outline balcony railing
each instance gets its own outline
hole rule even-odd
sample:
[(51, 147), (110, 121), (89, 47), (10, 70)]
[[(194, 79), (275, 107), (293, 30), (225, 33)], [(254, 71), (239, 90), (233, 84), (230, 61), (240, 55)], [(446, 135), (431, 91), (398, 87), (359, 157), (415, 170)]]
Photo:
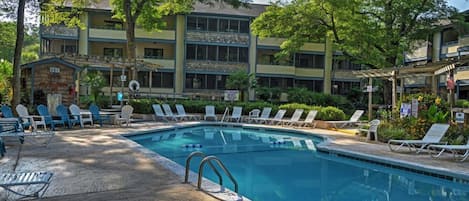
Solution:
[(62, 36), (69, 37), (78, 38), (78, 28), (71, 28), (67, 27), (64, 25), (53, 25), (51, 26), (42, 26), (42, 35), (53, 36)]
[(206, 71), (213, 72), (222, 72), (229, 73), (234, 72), (239, 70), (243, 70), (247, 69), (248, 65), (248, 63), (229, 62), (209, 61), (203, 61), (187, 60), (186, 63), (186, 70), (197, 71), (201, 71), (208, 72)]
[(243, 33), (221, 32), (215, 32), (195, 31), (188, 31), (186, 34), (186, 41), (203, 42), (217, 43), (230, 44), (234, 44), (249, 45), (249, 34)]

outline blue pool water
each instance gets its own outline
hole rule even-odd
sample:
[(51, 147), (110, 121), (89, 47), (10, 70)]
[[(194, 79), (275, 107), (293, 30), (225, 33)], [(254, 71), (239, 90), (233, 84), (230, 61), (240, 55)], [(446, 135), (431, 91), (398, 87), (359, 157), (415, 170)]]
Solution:
[[(129, 138), (149, 149), (184, 166), (186, 157), (193, 151), (201, 151), (208, 155), (214, 155), (221, 159), (225, 165), (237, 180), (239, 185), (239, 193), (255, 201), (380, 201), (392, 200), (397, 201), (438, 201), (458, 201), (469, 200), (469, 185), (435, 177), (415, 173), (398, 169), (329, 154), (316, 151), (316, 144), (321, 142), (322, 138), (312, 135), (296, 134), (283, 131), (265, 130), (238, 127), (230, 128), (224, 127), (198, 126), (132, 136)], [(216, 183), (218, 179), (207, 165), (203, 175)], [(201, 158), (196, 158), (192, 161), (191, 169), (196, 172)], [(235, 189), (229, 179), (224, 177), (224, 185), (231, 189)]]

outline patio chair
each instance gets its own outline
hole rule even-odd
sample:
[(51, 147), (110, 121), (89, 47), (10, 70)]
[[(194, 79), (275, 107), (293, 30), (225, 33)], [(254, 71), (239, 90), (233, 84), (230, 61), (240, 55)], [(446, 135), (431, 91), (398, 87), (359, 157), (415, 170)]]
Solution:
[[(390, 150), (392, 151), (396, 151), (403, 147), (403, 146), (407, 146), (409, 149), (409, 151), (412, 151), (412, 148), (416, 150), (417, 154), (429, 145), (434, 144), (441, 144), (441, 142), (440, 141), (448, 129), (449, 128), (449, 124), (444, 124), (434, 123), (426, 133), (422, 140), (396, 140), (392, 139), (388, 141), (388, 145)], [(393, 149), (392, 146), (394, 144), (399, 146), (395, 149)]]
[[(47, 190), (51, 181), (53, 173), (49, 172), (23, 172), (19, 173), (5, 173), (0, 175), (0, 187), (4, 188), (6, 191), (11, 192), (24, 198), (29, 197), (41, 198)], [(15, 188), (17, 187), (26, 187), (24, 188)]]
[[(451, 153), (452, 153), (453, 157), (455, 160), (464, 161), (469, 157), (469, 138), (467, 142), (465, 145), (428, 145), (428, 149), (432, 151), (431, 156), (431, 157), (436, 158), (440, 157), (443, 153), (447, 151)], [(436, 155), (435, 153), (436, 150)]]
[(370, 127), (366, 128), (359, 128), (358, 130), (359, 132), (363, 132), (367, 133), (366, 140), (370, 140), (371, 136), (373, 135), (375, 141), (378, 141), (378, 128), (381, 120), (375, 119), (371, 121), (367, 124)]
[(212, 105), (208, 105), (206, 106), (205, 107), (205, 111), (204, 120), (207, 120), (207, 118), (213, 118), (216, 122), (218, 119), (215, 112), (215, 107)]
[(234, 106), (232, 112), (233, 113), (229, 116), (227, 118), (228, 121), (235, 121), (239, 123), (241, 121), (242, 115), (242, 107), (238, 106)]
[(253, 118), (252, 120), (256, 123), (263, 123), (268, 119), (269, 119), (271, 111), (272, 111), (272, 108), (270, 107), (264, 107), (261, 114), (259, 118)]
[(183, 105), (181, 104), (175, 104), (176, 109), (179, 116), (182, 116), (187, 117), (188, 120), (198, 120), (200, 119), (200, 115), (191, 114), (187, 114), (185, 111), (185, 109)]
[(295, 122), (298, 122), (302, 115), (304, 111), (304, 109), (295, 109), (295, 110), (291, 118), (292, 119), (286, 120), (282, 120), (280, 123), (283, 125), (291, 125)]
[(258, 109), (254, 109), (252, 110), (248, 113), (247, 122), (250, 123), (254, 121), (254, 119), (259, 118), (260, 116), (261, 111)]
[(298, 125), (303, 127), (310, 126), (314, 128), (315, 128), (316, 124), (317, 123), (313, 123), (318, 112), (319, 111), (314, 110), (310, 110), (307, 115), (307, 116), (304, 121), (296, 121), (291, 123), (290, 125), (293, 126)]
[(65, 127), (65, 122), (62, 120), (54, 120), (50, 114), (48, 109), (46, 105), (41, 104), (37, 106), (37, 108), (39, 115), (43, 117), (46, 125), (50, 125), (51, 129), (54, 130), (56, 125), (61, 124)]
[(99, 122), (101, 127), (103, 126), (103, 122), (107, 121), (108, 122), (111, 124), (111, 116), (109, 115), (104, 115), (100, 113), (100, 111), (99, 107), (95, 104), (91, 104), (89, 107), (89, 109), (91, 113), (92, 117), (92, 121), (97, 122)]
[[(45, 119), (43, 116), (34, 115), (30, 115), (27, 108), (23, 105), (22, 104), (18, 104), (16, 107), (16, 112), (17, 112), (19, 117), (23, 123), (23, 125), (26, 125), (29, 124), (33, 129), (33, 131), (36, 131), (38, 126), (42, 126), (45, 131), (47, 129)], [(25, 122), (29, 122), (26, 124), (25, 123)]]
[(123, 122), (125, 122), (127, 127), (130, 125), (131, 121), (131, 117), (134, 109), (133, 107), (129, 105), (126, 105), (122, 107), (120, 115), (116, 118), (116, 123), (121, 124)]
[(179, 121), (184, 119), (184, 117), (182, 116), (176, 115), (173, 113), (171, 108), (169, 104), (162, 104), (162, 106), (163, 110), (167, 117), (167, 118), (171, 118), (172, 120)]
[(352, 125), (358, 123), (361, 116), (363, 115), (364, 111), (362, 110), (356, 110), (352, 116), (351, 116), (349, 120), (343, 121), (327, 121), (327, 123), (332, 125), (335, 128), (343, 128), (348, 125)]
[(2, 138), (0, 136), (0, 158), (4, 157), (4, 155), (6, 152), (5, 144), (4, 143)]
[[(6, 105), (2, 105), (1, 107), (1, 111), (3, 116), (3, 118), (16, 118), (13, 114), (13, 113), (10, 107)], [(32, 126), (30, 122), (28, 121), (24, 121), (26, 122), (21, 122), (24, 128), (25, 127), (30, 127)]]
[(0, 118), (0, 138), (3, 137), (13, 137), (18, 138), (20, 143), (22, 143), (25, 141), (30, 142), (33, 144), (40, 144), (38, 140), (38, 139), (42, 139), (46, 138), (45, 142), (41, 143), (43, 144), (47, 147), (48, 145), (51, 141), (55, 134), (54, 132), (46, 131), (39, 131), (25, 132), (18, 118)]
[(266, 123), (270, 124), (274, 125), (273, 124), (277, 125), (281, 123), (284, 116), (286, 112), (286, 110), (285, 110), (281, 109), (283, 110), (278, 110), (278, 111), (274, 117), (273, 118), (269, 118), (263, 121)]
[(71, 114), (74, 119), (79, 121), (81, 127), (84, 127), (84, 124), (88, 122), (92, 127), (93, 123), (92, 113), (85, 114), (81, 112), (79, 107), (77, 105), (73, 104), (72, 103), (69, 107)]
[(68, 128), (72, 128), (74, 125), (79, 124), (81, 128), (80, 120), (79, 119), (71, 118), (71, 117), (68, 110), (64, 105), (60, 104), (56, 106), (56, 109), (57, 113), (60, 117), (62, 121), (66, 124)]
[(161, 119), (167, 122), (171, 119), (174, 119), (172, 118), (167, 116), (163, 111), (163, 109), (162, 109), (160, 104), (152, 104), (152, 106), (156, 119), (154, 120)]

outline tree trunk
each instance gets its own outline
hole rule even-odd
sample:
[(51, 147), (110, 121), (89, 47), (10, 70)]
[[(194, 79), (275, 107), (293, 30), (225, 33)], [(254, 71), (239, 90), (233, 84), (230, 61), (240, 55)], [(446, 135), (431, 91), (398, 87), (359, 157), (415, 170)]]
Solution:
[(131, 3), (130, 0), (124, 0), (124, 9), (126, 21), (127, 29), (126, 28), (127, 48), (127, 56), (128, 60), (134, 63), (133, 68), (132, 66), (130, 70), (131, 74), (130, 80), (132, 80), (136, 79), (136, 54), (135, 33), (136, 18), (132, 15)]
[(25, 1), (27, 0), (19, 0), (19, 2), (17, 14), (17, 36), (16, 40), (14, 56), (13, 65), (13, 95), (12, 106), (15, 106), (14, 107), (20, 103), (21, 95), (21, 71), (20, 66), (21, 60), (22, 50), (24, 39), (24, 17)]

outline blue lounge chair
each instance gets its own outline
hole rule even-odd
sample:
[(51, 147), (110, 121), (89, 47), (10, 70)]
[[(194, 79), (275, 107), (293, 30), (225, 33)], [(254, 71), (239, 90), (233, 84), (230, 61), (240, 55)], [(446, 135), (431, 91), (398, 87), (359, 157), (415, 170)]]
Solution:
[(62, 124), (65, 128), (65, 122), (61, 120), (54, 120), (50, 114), (48, 110), (47, 106), (41, 104), (37, 106), (37, 108), (39, 115), (44, 117), (45, 123), (46, 125), (50, 125), (51, 129), (54, 130), (55, 130), (55, 125), (60, 124)]
[[(0, 138), (5, 137), (16, 137), (19, 139), (20, 143), (22, 143), (26, 140), (34, 144), (43, 144), (47, 146), (55, 135), (55, 133), (50, 131), (38, 131), (26, 132), (24, 131), (18, 118), (0, 118)], [(41, 142), (40, 142), (36, 140), (41, 138), (44, 139), (44, 138), (48, 138), (46, 140)]]
[[(20, 196), (23, 196), (19, 199), (29, 197), (41, 198), (44, 194), (49, 186), (53, 173), (49, 172), (23, 172), (21, 173), (6, 173), (0, 175), (0, 187), (5, 189), (7, 191), (11, 192)], [(25, 186), (26, 188), (19, 188), (25, 191), (19, 191), (12, 188), (19, 186)], [(39, 186), (39, 188), (28, 188), (26, 187), (32, 185)]]
[(61, 104), (56, 107), (56, 109), (57, 113), (60, 117), (63, 122), (69, 127), (67, 128), (71, 128), (76, 124), (80, 124), (80, 128), (81, 127), (80, 120), (77, 118), (71, 118), (71, 117), (68, 111), (67, 107)]
[[(5, 105), (4, 104), (1, 108), (2, 113), (4, 118), (16, 118), (13, 114), (12, 110), (9, 106)], [(30, 128), (32, 125), (30, 121), (24, 121), (20, 118), (19, 119), (23, 121), (22, 122), (21, 121), (23, 128)]]
[(92, 115), (92, 120), (95, 122), (99, 122), (101, 127), (103, 126), (103, 122), (105, 121), (109, 121), (107, 122), (111, 123), (111, 117), (108, 115), (102, 115), (101, 116), (99, 107), (95, 104), (91, 104), (89, 108), (90, 111)]

